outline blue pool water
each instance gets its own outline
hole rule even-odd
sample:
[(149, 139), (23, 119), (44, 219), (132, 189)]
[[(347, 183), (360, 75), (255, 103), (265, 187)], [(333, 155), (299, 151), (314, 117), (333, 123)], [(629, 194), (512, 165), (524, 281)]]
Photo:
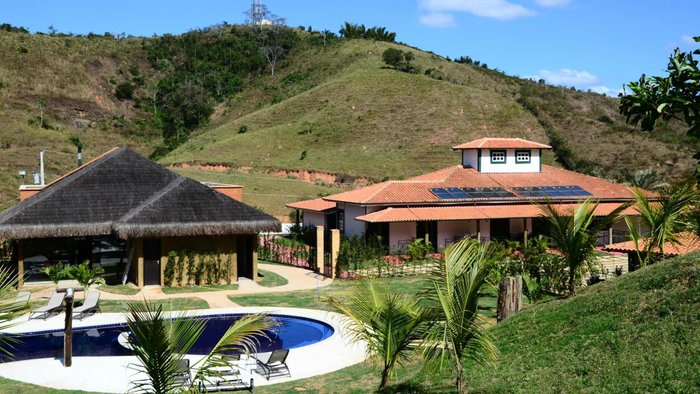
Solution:
[[(266, 352), (274, 350), (296, 348), (319, 342), (331, 336), (335, 330), (326, 323), (306, 318), (281, 315), (270, 315), (279, 325), (273, 328), (268, 334), (268, 338), (260, 338), (257, 352)], [(122, 347), (117, 340), (119, 334), (128, 330), (126, 324), (109, 325), (74, 329), (73, 336), (73, 356), (123, 356), (133, 354), (128, 350)], [(14, 336), (21, 341), (14, 346), (12, 361), (42, 358), (61, 358), (63, 354), (63, 330), (55, 330)], [(203, 334), (188, 354), (208, 354), (230, 326), (243, 315), (239, 314), (206, 316), (207, 322)]]

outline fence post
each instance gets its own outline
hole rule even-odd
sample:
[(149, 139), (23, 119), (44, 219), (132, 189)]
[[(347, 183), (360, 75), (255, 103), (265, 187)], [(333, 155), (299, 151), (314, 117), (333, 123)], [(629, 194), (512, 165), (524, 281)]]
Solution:
[(323, 275), (324, 271), (324, 249), (325, 251), (324, 244), (324, 226), (316, 226), (316, 256), (317, 272)]
[(518, 275), (515, 277), (507, 277), (502, 280), (499, 285), (497, 305), (497, 322), (500, 322), (522, 309), (522, 277)]
[(334, 279), (336, 275), (336, 271), (337, 259), (339, 254), (340, 244), (340, 231), (337, 229), (332, 229), (331, 232), (331, 279)]

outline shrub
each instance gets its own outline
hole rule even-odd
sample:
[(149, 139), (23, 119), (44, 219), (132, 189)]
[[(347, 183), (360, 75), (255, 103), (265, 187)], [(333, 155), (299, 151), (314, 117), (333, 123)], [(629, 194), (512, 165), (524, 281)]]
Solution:
[(61, 279), (65, 279), (68, 275), (68, 271), (70, 267), (66, 266), (61, 262), (42, 268), (41, 272), (47, 275), (52, 282), (56, 285), (58, 285), (58, 283)]
[(177, 279), (178, 285), (183, 286), (184, 282), (185, 262), (186, 256), (184, 249), (177, 252), (177, 262), (175, 268), (175, 275)]
[(382, 57), (384, 62), (389, 66), (397, 70), (409, 73), (418, 73), (418, 68), (411, 63), (415, 57), (413, 53), (409, 51), (404, 52), (394, 48), (387, 48), (383, 53)]
[(122, 82), (117, 85), (115, 89), (115, 96), (120, 100), (132, 100), (135, 88), (135, 87), (132, 83), (128, 82)]
[(408, 261), (414, 261), (421, 260), (425, 259), (430, 252), (434, 250), (432, 244), (428, 241), (422, 238), (416, 239), (408, 245), (406, 253), (408, 257)]
[(227, 254), (226, 260), (224, 264), (224, 268), (226, 279), (225, 277), (226, 281), (227, 284), (231, 284), (234, 271), (234, 266), (233, 259), (231, 254)]
[(381, 243), (379, 238), (371, 237), (367, 239), (359, 236), (354, 236), (350, 237), (343, 237), (340, 244), (340, 248), (337, 259), (337, 268), (339, 271), (348, 270), (353, 270), (375, 265), (378, 260), (383, 260), (383, 257), (388, 254), (387, 248)]
[(177, 253), (174, 251), (170, 251), (167, 258), (167, 262), (164, 271), (164, 285), (169, 287), (172, 286), (175, 276), (176, 267)]
[(197, 266), (196, 257), (196, 252), (189, 250), (191, 251), (186, 252), (187, 262), (186, 260), (187, 274), (187, 284), (191, 286), (195, 278)]
[(248, 131), (248, 127), (245, 125), (241, 125), (243, 126), (240, 126), (238, 133), (241, 134), (246, 133)]

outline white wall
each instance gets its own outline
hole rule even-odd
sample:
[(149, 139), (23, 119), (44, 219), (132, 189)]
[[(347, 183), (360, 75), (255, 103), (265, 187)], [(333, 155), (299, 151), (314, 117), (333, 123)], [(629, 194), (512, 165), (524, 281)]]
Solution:
[(460, 238), (469, 235), (476, 235), (476, 220), (466, 220), (464, 221), (442, 221), (438, 222), (438, 247), (445, 247), (445, 240), (449, 238), (450, 240), (456, 236)]
[(471, 167), (472, 168), (477, 169), (478, 163), (478, 154), (476, 149), (466, 149), (462, 151), (462, 165), (467, 168)]
[(482, 152), (480, 160), (481, 164), (480, 168), (480, 172), (493, 173), (506, 173), (529, 172), (540, 172), (540, 157), (538, 149), (532, 149), (530, 163), (515, 163), (515, 153), (516, 149), (506, 149), (506, 163), (491, 164), (491, 149), (482, 149)]
[(479, 227), (478, 229), (480, 233), (480, 237), (486, 241), (490, 241), (490, 222), (487, 218), (483, 220), (479, 220)]
[(412, 240), (416, 238), (416, 222), (400, 222), (396, 223), (389, 223), (389, 235), (390, 250), (397, 250), (399, 241)]
[(338, 209), (344, 209), (345, 213), (345, 222), (343, 231), (345, 236), (351, 236), (356, 235), (361, 236), (365, 234), (366, 223), (361, 221), (355, 220), (356, 217), (365, 215), (365, 214), (371, 212), (364, 207), (352, 204), (337, 204)]
[(303, 216), (303, 226), (308, 227), (325, 226), (325, 214), (321, 212), (304, 211)]

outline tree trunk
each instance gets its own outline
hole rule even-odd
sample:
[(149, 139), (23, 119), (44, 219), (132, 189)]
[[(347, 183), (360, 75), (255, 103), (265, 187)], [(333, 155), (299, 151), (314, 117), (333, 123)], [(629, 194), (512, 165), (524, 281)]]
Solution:
[(382, 372), (381, 381), (379, 386), (379, 390), (385, 389), (387, 385), (389, 380), (389, 369), (387, 366)]
[(497, 305), (497, 322), (500, 322), (522, 309), (522, 276), (517, 276), (515, 277), (507, 277), (502, 280), (499, 285)]
[(456, 387), (459, 394), (463, 394), (467, 392), (465, 382), (464, 383), (463, 369), (460, 361), (458, 359), (456, 362), (457, 375), (456, 378)]

